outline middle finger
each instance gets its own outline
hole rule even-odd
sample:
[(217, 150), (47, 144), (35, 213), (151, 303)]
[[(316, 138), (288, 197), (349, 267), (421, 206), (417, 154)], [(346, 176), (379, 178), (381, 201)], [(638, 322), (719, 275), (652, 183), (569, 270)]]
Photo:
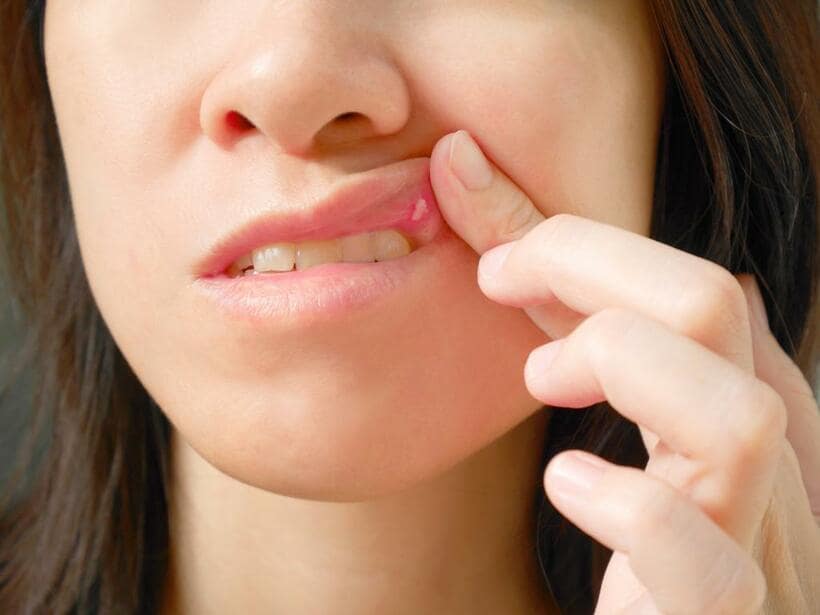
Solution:
[[(494, 248), (482, 255), (479, 267), (479, 286), (488, 297), (503, 304), (526, 308), (558, 300), (580, 314), (592, 314), (608, 307), (621, 307), (637, 311), (662, 322), (678, 332), (700, 343), (749, 372), (754, 373), (750, 324), (747, 303), (740, 282), (725, 269), (712, 262), (631, 231), (571, 214), (559, 214), (546, 219), (518, 240)], [(499, 269), (492, 276), (485, 276), (489, 257), (508, 246), (509, 251)]]

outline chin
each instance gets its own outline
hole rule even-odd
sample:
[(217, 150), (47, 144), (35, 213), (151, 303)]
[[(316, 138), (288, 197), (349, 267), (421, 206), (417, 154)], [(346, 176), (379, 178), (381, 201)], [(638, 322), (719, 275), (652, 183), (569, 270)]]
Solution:
[[(425, 385), (396, 383), (394, 387), (367, 387), (367, 395), (344, 394), (335, 387), (325, 389), (314, 386), (309, 395), (279, 386), (276, 393), (261, 391), (221, 403), (200, 401), (201, 413), (181, 415), (175, 423), (174, 444), (183, 466), (201, 466), (203, 461), (223, 475), (268, 492), (301, 499), (342, 502), (353, 502), (385, 497), (432, 480), (468, 458), (529, 416), (538, 404), (515, 379), (505, 389), (498, 387), (507, 397), (490, 398), (483, 407), (478, 398), (486, 395), (481, 386), (470, 386), (461, 391), (441, 387), (442, 381), (432, 381)], [(502, 410), (506, 402), (522, 409), (517, 413)], [(415, 396), (403, 387), (416, 387)]]

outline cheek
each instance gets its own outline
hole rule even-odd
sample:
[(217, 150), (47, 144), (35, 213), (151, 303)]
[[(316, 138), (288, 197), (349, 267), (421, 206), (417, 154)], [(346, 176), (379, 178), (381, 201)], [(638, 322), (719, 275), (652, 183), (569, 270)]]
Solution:
[(92, 291), (105, 314), (115, 318), (124, 297), (129, 297), (129, 312), (140, 317), (122, 318), (112, 332), (151, 330), (158, 306), (173, 301), (181, 280), (172, 276), (185, 262), (179, 247), (186, 244), (185, 231), (195, 224), (196, 213), (183, 203), (195, 181), (181, 180), (175, 162), (192, 143), (198, 122), (195, 104), (198, 81), (206, 83), (189, 59), (186, 29), (180, 28), (174, 37), (162, 32), (161, 25), (167, 21), (149, 13), (146, 7), (124, 9), (121, 5), (100, 2), (76, 3), (58, 0), (49, 3), (45, 27), (45, 51), (49, 84), (69, 180), (73, 210), (83, 258)]
[(543, 16), (539, 22), (496, 27), (494, 36), (455, 46), (450, 42), (441, 42), (419, 73), (418, 85), (436, 114), (445, 118), (445, 130), (465, 128), (477, 136), (488, 156), (526, 192), (545, 216), (567, 211), (647, 234), (651, 215), (656, 148), (662, 103), (659, 66), (654, 63), (659, 50), (632, 41), (649, 39), (647, 32), (631, 25), (626, 32), (574, 17), (568, 20)]

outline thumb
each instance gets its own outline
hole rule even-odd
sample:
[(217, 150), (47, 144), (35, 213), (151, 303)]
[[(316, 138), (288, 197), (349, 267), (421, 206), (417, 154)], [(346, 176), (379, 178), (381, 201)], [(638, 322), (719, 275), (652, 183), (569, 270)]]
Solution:
[(431, 183), (442, 214), (448, 225), (479, 254), (497, 245), (519, 239), (545, 218), (524, 192), (490, 162), (467, 131), (461, 130), (444, 136), (436, 145), (431, 155), (430, 170)]

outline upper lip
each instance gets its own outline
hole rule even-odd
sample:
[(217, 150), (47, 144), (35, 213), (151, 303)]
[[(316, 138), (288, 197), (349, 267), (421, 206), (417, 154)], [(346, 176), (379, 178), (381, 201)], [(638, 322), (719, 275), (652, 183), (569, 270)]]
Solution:
[(297, 210), (267, 212), (251, 219), (216, 242), (196, 267), (197, 277), (207, 277), (224, 273), (235, 261), (256, 249), (275, 242), (295, 242), (312, 239), (327, 239), (344, 235), (386, 228), (396, 228), (420, 197), (424, 197), (438, 217), (438, 209), (429, 180), (429, 158), (414, 158), (378, 168), (356, 176), (313, 204)]

